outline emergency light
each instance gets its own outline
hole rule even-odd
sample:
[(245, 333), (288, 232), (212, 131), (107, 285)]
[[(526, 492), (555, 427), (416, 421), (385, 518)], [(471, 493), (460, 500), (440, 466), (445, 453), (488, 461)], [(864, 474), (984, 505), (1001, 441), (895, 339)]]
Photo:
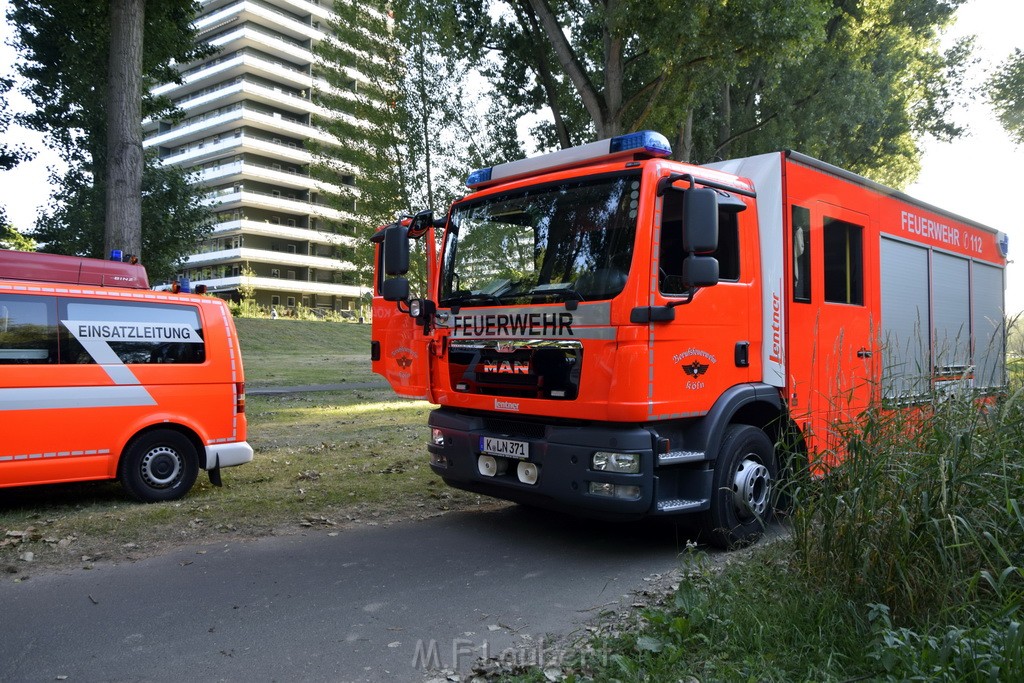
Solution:
[(473, 171), (467, 179), (466, 186), (471, 189), (477, 189), (486, 185), (532, 174), (542, 171), (550, 171), (580, 164), (586, 162), (609, 161), (622, 156), (631, 157), (637, 154), (645, 154), (665, 158), (673, 153), (666, 137), (656, 131), (640, 131), (561, 150), (552, 153), (523, 159)]

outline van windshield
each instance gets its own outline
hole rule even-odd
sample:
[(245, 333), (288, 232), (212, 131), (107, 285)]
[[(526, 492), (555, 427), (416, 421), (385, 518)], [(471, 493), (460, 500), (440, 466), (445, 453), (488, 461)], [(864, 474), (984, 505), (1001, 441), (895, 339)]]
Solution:
[(640, 183), (639, 171), (542, 185), (466, 201), (453, 207), (443, 254), (440, 302), (442, 306), (486, 306), (576, 300), (585, 301), (612, 298), (623, 289), (628, 275), (636, 230)]

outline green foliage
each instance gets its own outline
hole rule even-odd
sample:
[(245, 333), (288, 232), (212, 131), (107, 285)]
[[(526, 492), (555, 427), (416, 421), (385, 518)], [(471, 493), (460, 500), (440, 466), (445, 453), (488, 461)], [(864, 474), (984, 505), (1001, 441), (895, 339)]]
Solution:
[[(144, 264), (152, 281), (172, 279), (183, 256), (208, 234), (212, 227), (211, 215), (183, 174), (175, 168), (162, 166), (151, 154), (143, 172), (142, 201)], [(71, 167), (61, 179), (54, 196), (54, 209), (40, 218), (32, 237), (43, 244), (42, 251), (105, 258), (103, 236), (105, 201), (105, 183), (89, 174), (81, 167)]]
[(1020, 390), (982, 410), (971, 395), (936, 396), (934, 402), (911, 411), (874, 411), (861, 425), (846, 432), (846, 460), (822, 478), (802, 481), (794, 496), (798, 504), (793, 527), (802, 571), (817, 584), (834, 586), (859, 604), (884, 603), (895, 621), (924, 623), (933, 618), (951, 619), (954, 624), (971, 617), (960, 613), (966, 607), (995, 612), (1024, 605), (1024, 514), (1024, 464), (1019, 455), (1024, 449), (1024, 390)]
[(988, 83), (989, 96), (995, 108), (1001, 124), (1017, 144), (1024, 143), (1024, 50), (1018, 48), (999, 68), (991, 77)]
[[(315, 123), (336, 137), (336, 144), (314, 144), (314, 175), (341, 188), (338, 193), (325, 193), (334, 207), (351, 214), (358, 239), (353, 261), (361, 265), (364, 282), (369, 282), (373, 250), (367, 238), (380, 226), (419, 209), (432, 208), (441, 211), (462, 191), (462, 183), (470, 168), (521, 155), (513, 132), (487, 129), (478, 108), (477, 96), (469, 90), (469, 61), (444, 50), (434, 39), (444, 33), (444, 12), (425, 0), (401, 3), (391, 11), (391, 2), (339, 3), (334, 7), (339, 19), (331, 27), (332, 36), (315, 47), (325, 64), (317, 71), (335, 90), (314, 93), (319, 103), (340, 115), (322, 118)], [(352, 225), (342, 225), (335, 230), (352, 235)]]
[(36, 250), (37, 246), (36, 242), (31, 238), (23, 234), (9, 224), (0, 223), (0, 249), (5, 249), (31, 252)]
[[(668, 2), (573, 3), (562, 0), (537, 0), (521, 3), (494, 1), (487, 3), (454, 3), (451, 10), (462, 29), (450, 44), (462, 43), (466, 54), (489, 54), (485, 70), (513, 119), (541, 110), (551, 117), (534, 132), (546, 147), (564, 146), (642, 128), (653, 128), (669, 134), (678, 158), (699, 162), (793, 148), (895, 186), (903, 186), (918, 173), (919, 139), (926, 134), (948, 140), (961, 132), (949, 119), (950, 107), (962, 89), (962, 73), (969, 56), (969, 43), (960, 43), (943, 54), (938, 48), (938, 32), (949, 23), (962, 0), (924, 0), (909, 5), (893, 0), (780, 3), (770, 0), (698, 1), (682, 7)], [(545, 29), (545, 17), (558, 29)]]
[[(50, 252), (103, 257), (103, 230), (105, 210), (107, 74), (110, 36), (109, 3), (104, 0), (12, 0), (7, 19), (17, 29), (18, 69), (26, 82), (22, 89), (36, 109), (18, 118), (25, 125), (48, 134), (50, 143), (70, 166), (65, 176), (57, 178), (52, 211), (40, 219), (34, 236)], [(154, 280), (172, 275), (175, 265), (208, 230), (208, 212), (199, 204), (198, 190), (189, 186), (183, 170), (162, 167), (154, 155), (147, 155), (143, 178), (143, 260)], [(171, 0), (147, 3), (144, 36), (142, 116), (164, 119), (176, 115), (167, 99), (148, 94), (153, 85), (179, 79), (174, 64), (191, 61), (210, 50), (196, 45), (191, 22), (199, 5), (191, 0)]]
[[(688, 548), (678, 589), (662, 603), (638, 611), (632, 624), (608, 624), (563, 671), (572, 680), (664, 681), (681, 679), (782, 681), (801, 680), (967, 681), (1022, 680), (1024, 672), (1024, 389), (1019, 383), (1006, 395), (980, 401), (973, 395), (936, 395), (931, 403), (904, 410), (874, 410), (858, 428), (841, 428), (848, 457), (827, 473), (805, 471), (793, 476), (786, 493), (794, 505), (790, 537), (764, 543), (716, 565)], [(542, 671), (532, 671), (526, 680), (544, 680)]]

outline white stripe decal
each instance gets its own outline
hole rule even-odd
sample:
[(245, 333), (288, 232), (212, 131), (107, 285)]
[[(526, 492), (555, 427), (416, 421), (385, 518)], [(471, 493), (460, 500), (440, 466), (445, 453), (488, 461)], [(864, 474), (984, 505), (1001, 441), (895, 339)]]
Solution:
[(0, 389), (0, 411), (71, 408), (149, 406), (156, 405), (156, 401), (143, 386), (123, 386), (71, 387), (29, 388), (14, 388)]

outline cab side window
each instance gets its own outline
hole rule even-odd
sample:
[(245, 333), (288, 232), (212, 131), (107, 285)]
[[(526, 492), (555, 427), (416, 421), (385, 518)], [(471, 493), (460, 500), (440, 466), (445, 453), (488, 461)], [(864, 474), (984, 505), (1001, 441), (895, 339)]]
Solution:
[(54, 297), (5, 294), (0, 296), (0, 364), (6, 365), (19, 364), (49, 364), (58, 362), (57, 350), (56, 301)]
[[(689, 290), (683, 285), (682, 272), (682, 261), (687, 256), (682, 249), (682, 232), (683, 192), (669, 192), (664, 195), (659, 256), (659, 287), (662, 294), (669, 295), (683, 295)], [(717, 259), (719, 263), (719, 279), (724, 282), (738, 281), (740, 277), (740, 268), (738, 214), (733, 211), (719, 211), (719, 231), (718, 250), (708, 255)]]

